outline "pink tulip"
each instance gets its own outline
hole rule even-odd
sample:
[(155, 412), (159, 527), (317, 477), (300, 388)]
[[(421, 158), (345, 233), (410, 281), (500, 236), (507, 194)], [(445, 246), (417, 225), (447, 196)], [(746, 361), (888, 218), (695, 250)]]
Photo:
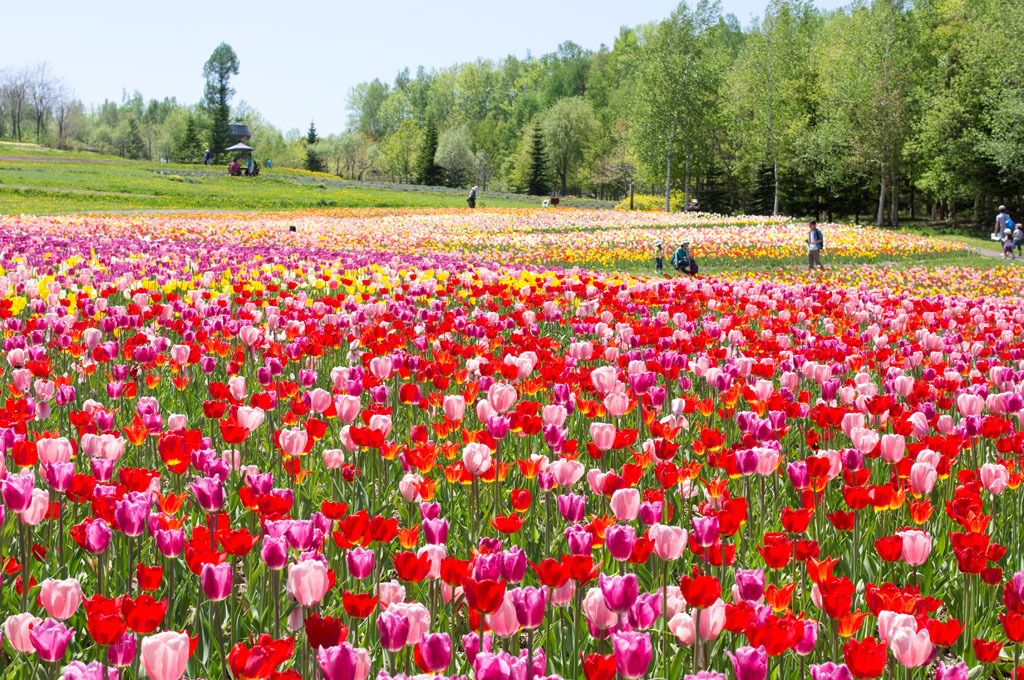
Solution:
[(70, 462), (73, 452), (71, 444), (65, 437), (58, 438), (48, 438), (42, 439), (37, 442), (37, 451), (39, 462), (41, 465), (56, 463), (66, 463)]
[(40, 587), (39, 599), (49, 616), (55, 619), (63, 621), (73, 616), (81, 604), (83, 597), (81, 586), (76, 579), (56, 580), (51, 578), (43, 581)]
[(503, 383), (494, 383), (489, 388), (487, 392), (487, 399), (493, 409), (498, 413), (503, 413), (512, 408), (518, 397), (517, 391), (513, 386)]
[(310, 404), (310, 409), (319, 414), (323, 413), (331, 406), (332, 400), (332, 395), (325, 390), (318, 388), (308, 393)]
[(548, 469), (553, 475), (555, 483), (561, 487), (570, 487), (576, 484), (583, 476), (585, 472), (585, 467), (579, 460), (570, 460), (560, 459), (549, 464)]
[(460, 395), (446, 395), (442, 403), (442, 409), (448, 419), (454, 422), (460, 422), (463, 418), (465, 413), (466, 405), (465, 399)]
[[(881, 437), (881, 456), (883, 460), (893, 465), (903, 458), (905, 451), (905, 440), (902, 435), (892, 434), (887, 434)], [(862, 449), (863, 454), (868, 452)]]
[(611, 628), (618, 622), (618, 614), (610, 610), (607, 605), (604, 597), (600, 588), (591, 588), (587, 593), (583, 601), (583, 611), (588, 621), (597, 629), (604, 630)]
[(359, 397), (348, 395), (343, 395), (335, 397), (335, 408), (340, 420), (345, 423), (351, 423), (357, 418), (361, 408), (361, 402)]
[(369, 366), (371, 374), (379, 380), (385, 381), (391, 376), (393, 368), (393, 363), (391, 357), (385, 356), (383, 357), (374, 357), (370, 362)]
[(516, 633), (519, 629), (519, 624), (511, 592), (506, 591), (503, 601), (496, 612), (486, 616), (487, 623), (495, 634), (501, 637), (508, 637)]
[(863, 428), (852, 428), (850, 436), (855, 448), (865, 454), (872, 452), (879, 441), (878, 433), (872, 430)]
[(928, 533), (915, 529), (911, 529), (897, 533), (902, 537), (902, 560), (910, 566), (919, 566), (925, 562), (930, 554), (932, 546), (932, 538)]
[(590, 424), (590, 436), (594, 443), (595, 447), (602, 451), (607, 451), (613, 446), (616, 434), (616, 429), (614, 425), (603, 423), (595, 422)]
[(619, 521), (628, 522), (635, 520), (638, 514), (641, 501), (641, 496), (639, 490), (635, 488), (626, 488), (616, 490), (611, 497), (610, 506), (611, 511)]
[(976, 416), (981, 414), (985, 404), (984, 398), (980, 396), (966, 393), (961, 393), (957, 398), (956, 402), (959, 413), (963, 416)]
[(34, 478), (32, 474), (23, 473), (16, 475), (11, 475), (0, 481), (0, 496), (9, 511), (16, 512), (22, 512), (28, 510), (33, 500)]
[(675, 614), (668, 621), (669, 630), (676, 638), (681, 645), (688, 646), (693, 645), (696, 639), (696, 627), (692, 615), (688, 612), (683, 611)]
[(405, 588), (398, 581), (381, 582), (377, 587), (375, 593), (379, 598), (379, 607), (385, 609), (393, 603), (404, 601), (406, 594)]
[(698, 609), (694, 611), (694, 617), (698, 619), (699, 625), (697, 626), (700, 639), (705, 641), (717, 639), (724, 627), (726, 615), (726, 606), (723, 600), (719, 598), (709, 607), (702, 609)]
[(991, 493), (997, 495), (1003, 492), (1007, 488), (1009, 480), (1009, 474), (1007, 468), (1001, 464), (987, 463), (981, 466), (980, 475), (983, 487)]
[(231, 396), (237, 401), (240, 402), (244, 400), (247, 394), (247, 389), (246, 378), (243, 376), (233, 376), (228, 379), (228, 385)]
[(617, 368), (610, 366), (605, 366), (594, 369), (591, 373), (591, 381), (598, 392), (606, 394), (614, 390), (619, 381), (617, 375)]
[(143, 638), (141, 646), (141, 658), (148, 677), (152, 680), (179, 680), (184, 675), (189, 656), (189, 638), (187, 634), (171, 631), (165, 631)]
[(236, 418), (240, 426), (251, 432), (255, 431), (264, 422), (265, 414), (262, 409), (253, 407), (240, 406), (237, 410)]
[(25, 654), (34, 654), (36, 650), (31, 640), (30, 629), (43, 621), (29, 613), (21, 613), (14, 615), (8, 616), (3, 625), (3, 638), (7, 640), (16, 651)]
[(30, 526), (35, 526), (41, 523), (49, 509), (49, 494), (47, 490), (38, 488), (32, 489), (31, 501), (29, 507), (23, 511), (19, 513), (22, 522)]
[(179, 366), (184, 366), (188, 361), (190, 354), (190, 346), (178, 344), (171, 347), (170, 354), (172, 361)]
[(608, 414), (612, 417), (620, 417), (627, 413), (629, 409), (629, 399), (623, 392), (613, 392), (606, 395), (603, 401)]
[(292, 457), (297, 456), (305, 452), (305, 448), (308, 440), (308, 434), (306, 430), (301, 428), (285, 428), (280, 433), (280, 445), (285, 454)]
[(654, 543), (654, 551), (662, 560), (673, 561), (679, 558), (687, 545), (688, 532), (683, 528), (670, 525), (655, 524), (649, 528), (649, 537)]
[(878, 615), (878, 635), (879, 641), (889, 644), (896, 632), (903, 628), (910, 628), (915, 632), (917, 628), (917, 623), (915, 618), (909, 614), (898, 613), (890, 610), (881, 610)]
[(342, 467), (344, 463), (344, 451), (339, 449), (325, 449), (322, 453), (323, 460), (326, 468), (329, 469), (338, 469)]
[(909, 627), (904, 627), (897, 631), (890, 642), (890, 648), (897, 661), (906, 668), (914, 668), (924, 665), (930, 660), (934, 646), (930, 639), (930, 635), (927, 628), (917, 631)]
[(923, 462), (915, 462), (911, 469), (910, 477), (911, 485), (915, 493), (921, 495), (925, 495), (930, 493), (934, 487), (937, 480), (937, 471), (935, 467), (929, 463)]
[(560, 404), (550, 404), (544, 406), (541, 411), (542, 419), (545, 425), (552, 425), (559, 428), (563, 426), (568, 414), (566, 408)]
[(627, 632), (612, 634), (612, 646), (618, 674), (628, 680), (635, 680), (644, 676), (647, 672), (653, 657), (653, 649), (649, 633)]
[(288, 586), (290, 591), (295, 598), (303, 607), (310, 608), (316, 606), (321, 601), (328, 590), (330, 585), (327, 567), (318, 559), (308, 559), (290, 566), (288, 576)]
[(483, 443), (477, 442), (471, 442), (463, 448), (463, 463), (466, 469), (470, 474), (477, 475), (481, 475), (489, 470), (491, 463), (491, 449)]
[(431, 621), (430, 612), (424, 604), (416, 602), (389, 603), (387, 610), (395, 612), (406, 618), (409, 623), (409, 630), (406, 645), (411, 646), (416, 645), (429, 630)]

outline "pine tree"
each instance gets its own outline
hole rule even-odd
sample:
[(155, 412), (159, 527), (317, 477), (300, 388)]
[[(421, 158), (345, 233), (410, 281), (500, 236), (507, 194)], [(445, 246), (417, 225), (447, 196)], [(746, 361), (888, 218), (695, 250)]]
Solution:
[(128, 119), (128, 127), (127, 134), (125, 138), (125, 157), (132, 159), (141, 159), (145, 157), (146, 153), (146, 146), (141, 134), (139, 125), (137, 121), (133, 116)]
[(314, 123), (312, 121), (306, 138), (306, 149), (305, 168), (312, 172), (323, 172), (327, 169), (324, 161), (315, 150), (315, 146), (319, 140)]
[(177, 161), (183, 163), (198, 163), (202, 161), (204, 150), (201, 141), (199, 137), (194, 117), (189, 115), (186, 125), (185, 133), (179, 142), (175, 151)]
[(419, 161), (416, 173), (418, 184), (430, 186), (440, 186), (444, 184), (444, 169), (436, 163), (435, 158), (437, 150), (439, 136), (436, 126), (429, 121), (424, 133), (422, 146), (419, 155)]
[(227, 147), (232, 145), (233, 141), (229, 126), (230, 110), (229, 103), (234, 91), (230, 86), (230, 77), (239, 73), (239, 62), (232, 48), (225, 43), (221, 43), (214, 51), (204, 66), (203, 74), (207, 81), (204, 96), (204, 103), (212, 115), (212, 124), (210, 132), (210, 147), (213, 163), (219, 163), (223, 158)]
[(528, 176), (527, 189), (527, 194), (538, 196), (549, 194), (549, 184), (547, 166), (547, 155), (542, 131), (538, 123), (534, 123), (529, 147), (530, 167)]

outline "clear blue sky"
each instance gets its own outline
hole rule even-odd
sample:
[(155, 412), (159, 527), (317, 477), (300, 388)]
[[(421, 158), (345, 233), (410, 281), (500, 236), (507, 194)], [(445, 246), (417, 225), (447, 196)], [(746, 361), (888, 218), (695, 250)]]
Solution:
[[(141, 91), (145, 99), (175, 96), (182, 102), (195, 103), (203, 93), (202, 66), (216, 45), (226, 40), (240, 59), (240, 74), (235, 78), (236, 102), (244, 99), (280, 129), (306, 129), (312, 117), (322, 133), (339, 132), (346, 126), (345, 95), (354, 84), (378, 77), (389, 83), (403, 66), (443, 67), (481, 57), (499, 59), (507, 55), (544, 54), (569, 39), (589, 49), (612, 43), (621, 25), (633, 26), (666, 17), (677, 3), (670, 0), (630, 0), (619, 2), (584, 0), (508, 0), (471, 3), (421, 0), (331, 1), (317, 3), (298, 0), (231, 2), (184, 0), (173, 2), (106, 0), (98, 3), (58, 0), (41, 4), (14, 1), (2, 11), (6, 28), (0, 68), (25, 66), (46, 60), (55, 74), (62, 76), (87, 105), (121, 97), (122, 88)], [(723, 13), (734, 13), (744, 25), (761, 13), (768, 0), (721, 0)], [(815, 0), (818, 8), (833, 9), (846, 4), (845, 0)]]

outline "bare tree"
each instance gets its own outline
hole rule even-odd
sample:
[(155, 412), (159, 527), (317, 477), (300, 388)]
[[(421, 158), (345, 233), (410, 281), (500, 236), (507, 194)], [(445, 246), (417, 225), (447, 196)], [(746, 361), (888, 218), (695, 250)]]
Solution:
[(0, 97), (3, 101), (4, 108), (11, 121), (11, 136), (20, 141), (22, 140), (22, 131), (21, 124), (28, 97), (29, 85), (29, 76), (26, 69), (19, 72), (10, 72), (6, 74), (0, 91)]
[(49, 73), (49, 68), (47, 62), (42, 62), (35, 67), (28, 81), (29, 94), (34, 111), (36, 126), (36, 141), (40, 142), (46, 127), (47, 120), (50, 114), (56, 90), (56, 83)]
[(75, 100), (73, 92), (61, 81), (57, 81), (54, 89), (53, 106), (53, 112), (57, 128), (57, 143), (58, 149), (63, 149), (66, 138), (69, 132), (68, 128), (70, 115), (75, 104)]

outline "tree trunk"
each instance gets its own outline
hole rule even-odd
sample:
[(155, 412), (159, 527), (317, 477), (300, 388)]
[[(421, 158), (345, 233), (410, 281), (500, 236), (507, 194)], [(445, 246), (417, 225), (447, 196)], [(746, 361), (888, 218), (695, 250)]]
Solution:
[(776, 159), (773, 164), (774, 193), (773, 212), (773, 216), (777, 216), (779, 209), (779, 181), (778, 164)]
[(892, 171), (890, 194), (891, 200), (891, 222), (893, 227), (898, 227), (899, 217), (898, 213), (899, 211), (899, 171), (894, 164)]
[(883, 164), (880, 180), (880, 187), (876, 220), (876, 226), (881, 228), (883, 220), (883, 214), (885, 203), (886, 179), (886, 174), (884, 165)]
[(690, 205), (690, 152), (687, 150), (685, 161), (684, 193), (684, 210), (688, 210)]
[(670, 212), (671, 169), (672, 163), (674, 143), (678, 114), (674, 114), (668, 141), (666, 168), (665, 197), (665, 212)]

